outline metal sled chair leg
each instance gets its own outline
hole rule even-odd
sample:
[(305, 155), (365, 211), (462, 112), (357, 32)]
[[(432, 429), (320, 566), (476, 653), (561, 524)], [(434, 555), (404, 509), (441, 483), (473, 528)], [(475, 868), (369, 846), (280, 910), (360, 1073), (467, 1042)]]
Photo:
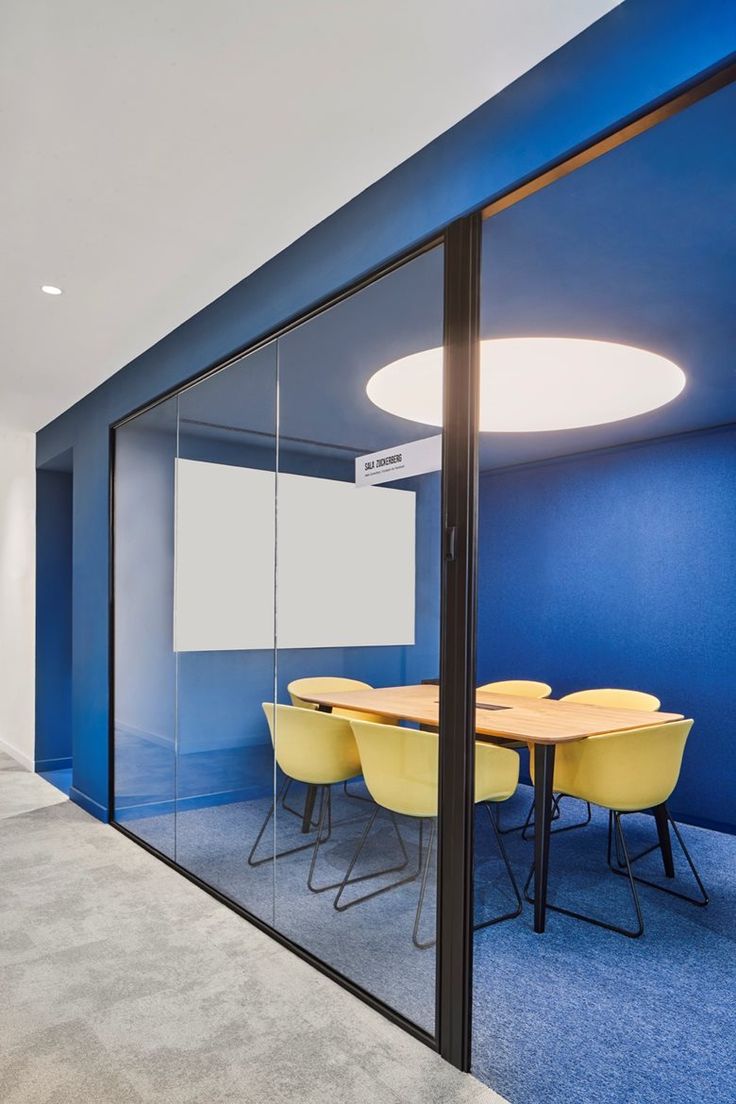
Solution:
[[(636, 882), (697, 906), (704, 907), (709, 904), (709, 897), (689, 851), (685, 844), (678, 826), (664, 803), (659, 819), (660, 840), (629, 859), (632, 867), (645, 856), (657, 850), (661, 850), (666, 877), (674, 877), (674, 868), (672, 864), (671, 845), (668, 841), (668, 830), (671, 826), (697, 886), (699, 891), (698, 898), (637, 875), (632, 876)], [(623, 876), (625, 863), (621, 859), (618, 837), (616, 835), (616, 865), (612, 862), (613, 820), (615, 815), (612, 811), (609, 816), (607, 860), (612, 873)], [(663, 829), (667, 834), (667, 838), (663, 838)]]
[[(529, 811), (524, 821), (513, 826), (505, 827), (501, 827), (501, 807), (497, 808), (496, 813), (496, 827), (501, 835), (507, 835), (519, 831), (523, 833), (527, 831), (533, 820), (534, 804), (534, 799), (532, 799)], [(552, 821), (560, 819), (559, 800), (559, 796), (553, 796), (553, 802)], [(526, 839), (528, 837), (522, 836)]]
[[(315, 893), (320, 893), (334, 889), (339, 889), (338, 897), (344, 890), (345, 886), (405, 869), (409, 861), (409, 857), (396, 820), (392, 817), (392, 822), (403, 857), (401, 863), (350, 879), (350, 875), (355, 864), (355, 855), (345, 876), (337, 882), (315, 887), (313, 880), (320, 846), (322, 842), (319, 830), (315, 844), (307, 882), (308, 888)], [(331, 799), (328, 791), (326, 806), (321, 806), (320, 815), (320, 823), (324, 823), (325, 813), (329, 820)], [(362, 842), (366, 838), (371, 825), (375, 820), (378, 808), (375, 813), (369, 818), (362, 836)]]
[[(475, 923), (472, 928), (476, 932), (483, 929), (517, 917), (521, 914), (523, 907), (522, 898), (504, 845), (494, 817), (488, 804), (484, 803), (489, 822), (516, 899), (516, 907), (512, 910)], [(436, 939), (425, 941), (419, 940), (419, 931), (426, 890), (428, 874), (431, 864), (431, 858), (436, 829), (436, 822), (432, 821), (432, 830), (425, 863), (419, 900), (416, 913), (412, 938), (414, 945), (420, 949), (427, 949), (435, 945)]]
[[(586, 806), (586, 818), (569, 825), (563, 825), (562, 827), (552, 828), (550, 832), (555, 832), (560, 833), (574, 830), (585, 827), (590, 823), (592, 816), (591, 806), (589, 802), (585, 802)], [(534, 826), (534, 800), (532, 800), (528, 814), (521, 833), (522, 839), (526, 841), (533, 838), (533, 834), (531, 830)], [(560, 806), (562, 799), (568, 795), (558, 793), (553, 795), (553, 811), (552, 820), (559, 820), (561, 816)]]
[[(621, 851), (623, 856), (633, 904), (635, 909), (637, 924), (636, 928), (632, 929), (610, 923), (600, 918), (591, 916), (580, 912), (547, 902), (547, 909), (630, 938), (638, 938), (644, 933), (644, 925), (642, 912), (634, 878), (631, 869), (630, 860), (621, 822), (621, 814), (614, 813), (615, 827), (618, 834)], [(534, 897), (529, 895), (529, 889), (534, 872), (533, 862), (524, 887), (524, 896), (529, 903), (534, 904)]]
[[(247, 861), (249, 866), (257, 867), (281, 858), (315, 847), (315, 841), (311, 839), (307, 842), (291, 848), (256, 859), (256, 852), (266, 830), (274, 814), (275, 803), (272, 802), (251, 849)], [(324, 793), (325, 787), (321, 787), (320, 814), (314, 826), (319, 827), (317, 842), (327, 842), (331, 834), (331, 817), (329, 800), (325, 802)], [(322, 814), (326, 803), (327, 813), (326, 835), (321, 839), (321, 834), (324, 829)], [(277, 801), (281, 799), (288, 783), (288, 779), (283, 785), (277, 796)]]
[(350, 877), (357, 863), (380, 811), (380, 807), (376, 806), (374, 812), (367, 822), (344, 877), (333, 902), (333, 907), (339, 912), (343, 912), (350, 908), (415, 880), (421, 873), (422, 839), (422, 822), (419, 826), (419, 859), (416, 871), (410, 875), (343, 903), (341, 901), (345, 889), (351, 885), (387, 874), (404, 870), (409, 862), (409, 857), (394, 814), (389, 815), (402, 851), (403, 860), (400, 864), (354, 877)]

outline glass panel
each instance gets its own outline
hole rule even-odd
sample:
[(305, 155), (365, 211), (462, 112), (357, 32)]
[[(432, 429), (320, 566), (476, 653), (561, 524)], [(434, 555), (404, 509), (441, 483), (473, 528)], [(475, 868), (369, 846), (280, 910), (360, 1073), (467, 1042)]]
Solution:
[[(473, 1071), (511, 1102), (554, 1099), (649, 1102), (690, 1100), (698, 1084), (711, 1101), (733, 1098), (732, 1076), (722, 1063), (733, 1036), (732, 962), (736, 857), (736, 745), (727, 724), (734, 675), (733, 616), (736, 605), (736, 391), (733, 368), (736, 235), (734, 204), (736, 86), (731, 85), (487, 221), (484, 230), (482, 305), (487, 411), (480, 447), (478, 681), (536, 680), (552, 687), (538, 720), (537, 737), (605, 731), (614, 735), (557, 745), (549, 871), (548, 902), (578, 916), (548, 910), (545, 931), (533, 935), (534, 907), (527, 903), (520, 918), (477, 932), (474, 958)], [(493, 803), (516, 881), (523, 886), (538, 847), (528, 753), (522, 747), (520, 784), (506, 800)], [(477, 914), (508, 885), (494, 833), (479, 822), (476, 855)], [(554, 701), (584, 691), (588, 715), (572, 714), (582, 703)], [(532, 735), (523, 716), (519, 712), (516, 735)], [(627, 878), (626, 847), (639, 882)], [(711, 894), (706, 908), (695, 869)]]
[[(122, 427), (117, 434), (116, 499), (116, 817), (189, 871), (277, 929), (430, 1033), (434, 1032), (440, 580), (441, 403), (443, 255), (435, 248), (263, 349), (245, 357)], [(385, 691), (357, 709), (313, 697), (318, 690), (355, 693), (360, 685)], [(422, 363), (394, 362), (427, 353)]]
[[(279, 339), (279, 420), (277, 540), (277, 707), (275, 721), (279, 784), (276, 818), (275, 923), (280, 931), (430, 1033), (434, 1033), (435, 971), (437, 732), (418, 729), (416, 694), (430, 717), (437, 712), (438, 685), (419, 687), (412, 702), (409, 688), (438, 676), (440, 585), (440, 470), (443, 256), (436, 248)], [(367, 471), (377, 485), (356, 487), (356, 458), (384, 450)], [(413, 370), (423, 372), (424, 387), (417, 388), (410, 364), (388, 369), (398, 359), (430, 350), (428, 361)], [(369, 689), (395, 687), (404, 694), (393, 716), (384, 696)], [(384, 730), (350, 724), (356, 714), (394, 726)], [(382, 368), (391, 377), (379, 392), (372, 377)], [(360, 683), (369, 691), (349, 712), (350, 694), (360, 693)], [(317, 712), (313, 695), (325, 694)]]
[(276, 419), (276, 345), (271, 344), (183, 392), (179, 400), (179, 443), (177, 463), (176, 554), (176, 640), (178, 668), (177, 862), (259, 917), (273, 921), (273, 748), (262, 703), (274, 699), (274, 615)]
[(114, 802), (117, 821), (170, 858), (175, 857), (176, 729), (176, 665), (172, 642), (174, 563), (174, 466), (177, 438), (177, 398), (172, 398), (117, 429), (115, 443), (115, 515), (114, 544), (115, 632)]

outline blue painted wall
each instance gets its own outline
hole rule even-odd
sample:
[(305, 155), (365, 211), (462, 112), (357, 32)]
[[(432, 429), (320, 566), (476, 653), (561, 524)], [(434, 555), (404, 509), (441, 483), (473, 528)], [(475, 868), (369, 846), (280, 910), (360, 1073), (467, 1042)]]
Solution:
[(36, 567), (37, 589), (36, 620), (36, 725), (35, 768), (40, 771), (51, 771), (71, 767), (72, 740), (72, 474), (67, 472), (38, 470), (36, 485)]
[(552, 684), (554, 697), (588, 687), (615, 686), (651, 690), (666, 708), (694, 718), (680, 782), (671, 802), (673, 813), (686, 821), (736, 832), (736, 748), (732, 705), (736, 674), (736, 494), (736, 426), (482, 475), (480, 500), (478, 680), (514, 677), (540, 678)]
[(109, 424), (144, 402), (228, 356), (441, 229), (446, 224), (557, 160), (709, 69), (736, 50), (736, 6), (729, 0), (629, 0), (354, 200), (130, 364), (39, 433), (36, 446), (39, 465), (73, 446), (75, 451), (72, 715), (74, 750), (73, 799), (104, 820), (108, 813), (108, 592)]

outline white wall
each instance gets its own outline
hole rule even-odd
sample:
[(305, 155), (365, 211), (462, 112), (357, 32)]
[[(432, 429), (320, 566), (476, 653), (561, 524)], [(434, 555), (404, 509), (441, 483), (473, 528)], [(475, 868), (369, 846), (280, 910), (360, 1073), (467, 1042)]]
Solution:
[(35, 736), (34, 729), (35, 566), (35, 434), (0, 430), (0, 749), (10, 754), (29, 769), (33, 769)]

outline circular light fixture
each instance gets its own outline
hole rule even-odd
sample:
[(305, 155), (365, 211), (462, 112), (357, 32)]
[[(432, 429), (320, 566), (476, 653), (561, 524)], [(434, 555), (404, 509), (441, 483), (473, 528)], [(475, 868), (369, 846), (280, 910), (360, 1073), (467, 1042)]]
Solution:
[[(619, 421), (659, 408), (674, 399), (685, 387), (685, 374), (674, 362), (647, 350), (610, 342), (577, 338), (537, 337), (492, 339), (481, 341), (480, 431), (488, 432), (530, 432), (572, 429)], [(442, 425), (442, 348), (435, 348), (406, 356), (381, 368), (369, 380), (366, 389), (369, 399), (381, 409), (409, 420), (435, 426)]]
[(53, 285), (41, 285), (41, 291), (49, 295), (56, 296), (60, 295), (63, 293), (61, 288)]

